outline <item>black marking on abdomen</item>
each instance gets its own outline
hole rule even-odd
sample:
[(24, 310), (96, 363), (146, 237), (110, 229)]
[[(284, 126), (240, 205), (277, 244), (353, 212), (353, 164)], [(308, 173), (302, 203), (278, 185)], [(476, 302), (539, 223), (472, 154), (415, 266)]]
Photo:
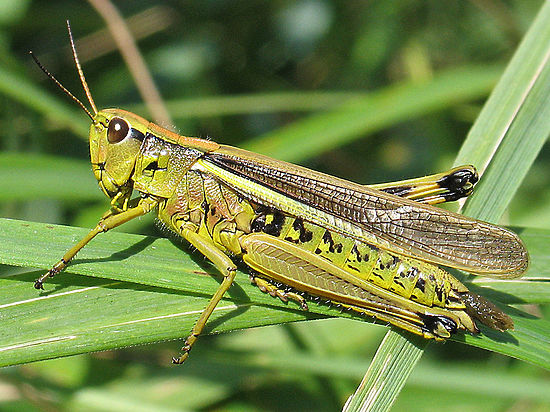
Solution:
[(423, 277), (424, 276), (420, 276), (417, 281), (415, 287), (416, 288), (420, 290), (421, 292), (425, 293), (425, 281)]
[(444, 301), (443, 296), (443, 285), (437, 284), (435, 286), (435, 290), (437, 297), (440, 302), (442, 302)]
[(251, 231), (254, 232), (263, 232), (266, 222), (266, 216), (264, 215), (259, 215), (252, 221), (251, 226)]
[[(272, 236), (279, 237), (286, 219), (284, 215), (279, 210), (271, 209), (260, 205), (256, 211), (258, 214), (256, 218), (252, 221), (251, 226), (251, 232), (263, 232)], [(267, 223), (269, 217), (271, 217), (271, 222)]]
[(393, 280), (393, 284), (394, 283), (400, 286), (404, 289), (405, 289), (405, 285), (400, 281), (398, 279), (394, 278)]
[(357, 262), (359, 262), (360, 263), (363, 259), (360, 253), (359, 252), (358, 248), (356, 243), (355, 243), (352, 248), (351, 253), (353, 253), (355, 255)]
[(323, 241), (329, 245), (329, 252), (332, 253), (341, 253), (344, 246), (340, 243), (335, 243), (329, 230), (326, 230), (323, 236)]
[(158, 162), (155, 160), (151, 162), (142, 170), (147, 171), (154, 171), (158, 169)]
[(280, 236), (281, 232), (283, 226), (285, 221), (285, 217), (280, 211), (276, 210), (273, 213), (273, 219), (271, 223), (265, 225), (264, 229), (263, 231), (268, 234), (276, 237)]
[(299, 241), (303, 243), (305, 243), (311, 241), (313, 237), (313, 233), (305, 228), (303, 221), (301, 218), (295, 218), (294, 222), (293, 223), (293, 229), (299, 232)]

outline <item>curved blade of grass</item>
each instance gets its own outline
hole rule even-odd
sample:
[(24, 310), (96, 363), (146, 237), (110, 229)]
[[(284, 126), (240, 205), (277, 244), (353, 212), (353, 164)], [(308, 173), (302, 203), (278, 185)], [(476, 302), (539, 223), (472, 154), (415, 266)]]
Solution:
[[(256, 113), (291, 112), (326, 110), (353, 99), (367, 96), (366, 92), (324, 91), (306, 92), (302, 91), (296, 92), (265, 93), (237, 95), (231, 96), (208, 96), (166, 101), (166, 106), (175, 118), (184, 118), (217, 116), (238, 115)], [(146, 110), (143, 104), (129, 105), (128, 109), (137, 113), (142, 113)]]
[(469, 198), (465, 212), (480, 219), (495, 222), (501, 217), (524, 177), (550, 134), (550, 4), (546, 2), (528, 33), (525, 37), (494, 91), (491, 95), (471, 130), (456, 159), (455, 165), (467, 163), (474, 164), (483, 175), (473, 195)]
[(456, 104), (484, 96), (490, 91), (502, 71), (502, 67), (487, 67), (471, 66), (439, 73), (431, 79), (425, 82), (411, 81), (387, 87), (363, 97), (359, 97), (348, 102), (331, 111), (314, 115), (262, 136), (251, 140), (242, 146), (247, 149), (256, 152), (268, 154), (272, 157), (292, 162), (297, 162), (350, 142), (354, 139), (392, 125), (415, 117), (444, 109)]
[[(550, 53), (550, 2), (546, 2), (513, 58), (468, 137), (457, 159), (456, 164), (472, 163), (490, 172), (488, 177), (484, 176), (471, 201), (464, 210), (467, 215), (494, 222), (499, 219), (535, 158), (550, 130), (550, 67), (547, 63)], [(423, 350), (405, 336), (396, 335), (391, 339), (387, 339), (378, 350), (381, 354), (397, 348), (404, 352), (409, 352), (409, 356), (398, 357), (388, 360), (383, 356), (375, 358), (363, 381), (370, 383), (358, 389), (351, 402), (359, 409), (382, 411), (389, 410), (419, 359)], [(533, 343), (542, 336), (542, 346), (550, 344), (546, 330), (533, 331), (533, 335), (526, 334), (521, 341)], [(377, 385), (378, 381), (389, 382), (382, 389)], [(508, 342), (502, 345), (497, 351), (504, 353)], [(523, 326), (514, 319), (521, 335)], [(394, 370), (400, 370), (401, 376), (390, 374)], [(469, 337), (465, 337), (466, 342), (473, 343)], [(388, 335), (396, 334), (391, 330)], [(369, 402), (360, 402), (361, 398)]]
[[(86, 229), (4, 219), (0, 219), (0, 263), (19, 266), (42, 268), (40, 272), (4, 277), (0, 282), (0, 364), (6, 365), (184, 337), (219, 285), (222, 276), (200, 256), (184, 252), (167, 239), (119, 233), (108, 233), (98, 237), (81, 251), (70, 268), (70, 273), (88, 276), (76, 276), (64, 273), (46, 283), (46, 292), (37, 292), (32, 286), (34, 279), (60, 257), (68, 247), (87, 233)], [(237, 281), (215, 313), (208, 325), (208, 333), (329, 316), (353, 317), (321, 305), (311, 304), (309, 312), (303, 312), (293, 303), (285, 304), (263, 293), (248, 283), (246, 274), (239, 273)], [(503, 335), (484, 335), (467, 343), (507, 353), (518, 358), (550, 368), (550, 345), (539, 347), (550, 339), (550, 327), (539, 331), (540, 321), (523, 317), (523, 313), (509, 310), (515, 321), (522, 325), (519, 336), (514, 331), (510, 336), (520, 344), (502, 346)], [(550, 233), (539, 237), (539, 248), (550, 250)]]

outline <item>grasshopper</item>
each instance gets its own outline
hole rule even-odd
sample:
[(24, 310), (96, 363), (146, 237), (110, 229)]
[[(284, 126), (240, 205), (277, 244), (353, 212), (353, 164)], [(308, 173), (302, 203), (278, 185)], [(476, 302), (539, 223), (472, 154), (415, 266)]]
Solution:
[[(499, 331), (513, 329), (513, 320), (488, 300), (474, 293), (440, 266), (452, 267), (474, 274), (513, 278), (521, 275), (528, 268), (528, 253), (517, 235), (506, 229), (432, 206), (469, 195), (478, 178), (474, 167), (465, 166), (432, 176), (373, 186), (365, 186), (237, 148), (202, 139), (178, 135), (128, 111), (115, 108), (97, 110), (80, 65), (69, 26), (69, 35), (76, 67), (92, 111), (73, 95), (33, 57), (38, 65), (91, 118), (89, 140), (92, 169), (101, 189), (110, 199), (110, 207), (94, 228), (33, 285), (42, 290), (44, 281), (65, 269), (77, 252), (97, 235), (155, 210), (162, 225), (194, 246), (223, 274), (223, 281), (198, 319), (174, 363), (183, 363), (216, 306), (233, 283), (237, 268), (234, 259), (240, 259), (250, 268), (252, 282), (262, 290), (284, 301), (294, 300), (306, 311), (308, 297), (320, 299), (356, 313), (372, 317), (429, 339), (444, 340), (459, 330), (478, 334), (477, 321)], [(132, 191), (140, 192), (139, 198), (131, 199)]]

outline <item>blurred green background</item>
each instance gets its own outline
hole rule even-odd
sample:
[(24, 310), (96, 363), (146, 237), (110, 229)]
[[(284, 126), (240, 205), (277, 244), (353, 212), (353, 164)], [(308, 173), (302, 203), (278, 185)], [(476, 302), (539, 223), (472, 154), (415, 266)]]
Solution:
[[(375, 183), (428, 174), (449, 168), (474, 119), (543, 2), (539, 0), (401, 1), (143, 1), (113, 1), (127, 21), (180, 134), (208, 137), (222, 143), (244, 147), (358, 182)], [(58, 409), (95, 410), (338, 410), (357, 386), (386, 328), (339, 319), (263, 328), (202, 338), (187, 365), (172, 369), (168, 361), (181, 344), (174, 342), (35, 363), (0, 370), (0, 410), (54, 410)], [(32, 49), (44, 64), (70, 91), (85, 100), (71, 59), (65, 20), (70, 20), (85, 73), (98, 107), (120, 107), (151, 117), (101, 17), (88, 2), (58, 1), (0, 0), (0, 216), (19, 219), (91, 227), (108, 205), (89, 170), (86, 136), (88, 121), (33, 64), (27, 53)], [(550, 410), (548, 372), (509, 358), (451, 342), (444, 345), (431, 345), (398, 400), (394, 410), (425, 410), (437, 407), (449, 410)], [(546, 144), (501, 223), (550, 229), (550, 150)], [(158, 235), (151, 218), (119, 228), (123, 231)], [(357, 104), (365, 109), (353, 116), (339, 108)], [(2, 267), (3, 277), (14, 273), (19, 269)]]

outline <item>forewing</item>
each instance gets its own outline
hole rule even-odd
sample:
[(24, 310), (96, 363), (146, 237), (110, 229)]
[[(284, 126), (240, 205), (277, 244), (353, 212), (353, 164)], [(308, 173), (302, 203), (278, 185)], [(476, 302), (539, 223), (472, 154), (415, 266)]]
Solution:
[[(477, 274), (491, 274), (503, 277), (516, 277), (525, 271), (528, 265), (528, 256), (524, 246), (516, 234), (506, 229), (451, 212), (392, 195), (338, 178), (239, 149), (223, 145), (219, 150), (205, 155), (205, 160), (225, 171), (209, 170), (230, 184), (244, 196), (291, 213), (300, 213), (302, 217), (321, 225), (330, 225), (352, 236), (386, 249), (419, 259), (460, 269)], [(287, 211), (283, 197), (291, 199)], [(259, 185), (262, 190), (251, 190), (252, 185)], [(306, 206), (297, 209), (295, 203)], [(239, 176), (238, 182), (231, 176)]]

